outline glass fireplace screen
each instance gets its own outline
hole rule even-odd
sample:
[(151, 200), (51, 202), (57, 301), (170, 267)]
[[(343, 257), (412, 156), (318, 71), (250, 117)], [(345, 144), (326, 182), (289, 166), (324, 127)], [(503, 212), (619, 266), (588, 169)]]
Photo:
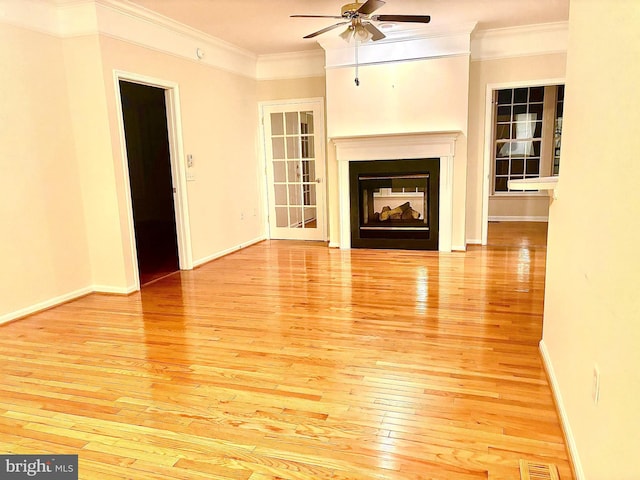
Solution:
[(360, 208), (359, 221), (360, 233), (362, 237), (373, 236), (377, 237), (385, 231), (429, 231), (429, 172), (421, 174), (362, 174), (358, 176), (358, 189), (360, 193)]

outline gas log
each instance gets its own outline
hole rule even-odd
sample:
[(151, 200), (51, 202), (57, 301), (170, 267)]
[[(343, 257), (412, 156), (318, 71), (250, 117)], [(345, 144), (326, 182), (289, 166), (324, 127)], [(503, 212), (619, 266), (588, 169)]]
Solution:
[(410, 202), (407, 202), (393, 209), (388, 206), (384, 206), (379, 214), (376, 211), (375, 216), (379, 221), (396, 220), (416, 220), (420, 218), (420, 213), (411, 207)]

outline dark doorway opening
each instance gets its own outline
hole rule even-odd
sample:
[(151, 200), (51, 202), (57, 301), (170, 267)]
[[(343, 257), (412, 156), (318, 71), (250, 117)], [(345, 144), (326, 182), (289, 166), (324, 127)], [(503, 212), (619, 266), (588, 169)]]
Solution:
[(164, 89), (142, 85), (120, 80), (120, 86), (128, 163), (140, 284), (143, 285), (179, 270), (179, 261), (173, 184), (172, 179), (165, 93)]
[(412, 159), (350, 162), (351, 246), (357, 248), (417, 249), (438, 250), (439, 206), (439, 157), (430, 159)]

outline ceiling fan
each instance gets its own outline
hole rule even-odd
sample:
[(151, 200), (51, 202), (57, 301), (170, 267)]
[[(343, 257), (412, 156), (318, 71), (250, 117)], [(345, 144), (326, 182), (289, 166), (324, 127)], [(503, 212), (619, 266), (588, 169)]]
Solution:
[(359, 42), (364, 42), (369, 40), (376, 41), (386, 38), (385, 34), (371, 22), (379, 22), (396, 23), (400, 22), (417, 23), (430, 23), (430, 16), (426, 15), (371, 15), (387, 2), (380, 0), (368, 0), (364, 3), (349, 3), (342, 6), (340, 16), (322, 15), (291, 15), (291, 17), (298, 18), (326, 18), (341, 19), (342, 21), (305, 36), (305, 39), (312, 38), (344, 25), (348, 25), (345, 31), (339, 35), (346, 41), (353, 39)]

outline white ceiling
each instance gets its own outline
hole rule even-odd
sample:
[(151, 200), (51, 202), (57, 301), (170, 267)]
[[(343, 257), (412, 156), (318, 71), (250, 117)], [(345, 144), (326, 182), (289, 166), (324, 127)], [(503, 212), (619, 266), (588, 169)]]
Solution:
[[(129, 2), (151, 10), (258, 55), (274, 54), (319, 49), (318, 38), (305, 40), (303, 36), (339, 21), (331, 19), (299, 18), (289, 18), (290, 14), (306, 14), (339, 15), (345, 0), (129, 0)], [(476, 29), (482, 30), (563, 21), (568, 21), (569, 0), (387, 0), (386, 4), (375, 13), (384, 14), (408, 14), (431, 15), (431, 23), (421, 27), (427, 32), (431, 29), (439, 32), (458, 25), (478, 22)], [(338, 35), (341, 29), (323, 34), (325, 36)], [(414, 26), (416, 24), (405, 24), (401, 27)]]

